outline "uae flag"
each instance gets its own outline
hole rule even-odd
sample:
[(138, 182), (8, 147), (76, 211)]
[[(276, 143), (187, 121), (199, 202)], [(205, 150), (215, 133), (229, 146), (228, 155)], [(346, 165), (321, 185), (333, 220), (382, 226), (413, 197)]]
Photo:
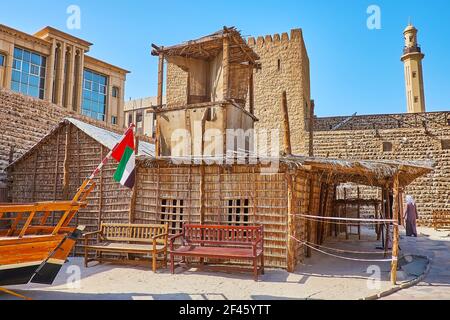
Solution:
[(122, 185), (132, 189), (135, 183), (135, 146), (133, 130), (131, 129), (127, 131), (127, 132), (123, 140), (113, 149), (112, 156), (115, 160), (119, 162), (118, 168), (114, 176), (114, 180), (118, 182)]

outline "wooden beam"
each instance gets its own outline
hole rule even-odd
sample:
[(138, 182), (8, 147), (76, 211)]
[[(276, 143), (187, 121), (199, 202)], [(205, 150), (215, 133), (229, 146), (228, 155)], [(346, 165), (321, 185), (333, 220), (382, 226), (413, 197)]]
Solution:
[(399, 177), (397, 173), (394, 178), (393, 195), (393, 218), (395, 221), (394, 225), (392, 251), (391, 277), (391, 281), (393, 285), (396, 285), (397, 279), (398, 255), (399, 257), (399, 227), (398, 223), (399, 219), (399, 207), (398, 203), (399, 193)]
[(254, 114), (254, 71), (252, 67), (250, 70), (249, 68), (249, 112), (252, 114)]
[[(386, 206), (385, 219), (391, 219), (391, 210), (390, 193), (390, 189), (388, 185), (385, 190), (386, 196)], [(388, 223), (386, 223), (385, 240), (385, 251), (384, 255), (386, 259), (388, 253), (389, 247), (390, 228), (390, 224)]]
[[(136, 166), (135, 171), (135, 184), (132, 190), (132, 195), (130, 201), (129, 215), (129, 219), (128, 219), (130, 224), (134, 223), (135, 219), (135, 212), (137, 193), (138, 180), (139, 174), (138, 175), (139, 167), (140, 166)], [(139, 145), (139, 139), (138, 135), (135, 135), (135, 153), (136, 157), (138, 155)]]
[(163, 104), (163, 94), (164, 74), (164, 55), (162, 54), (159, 55), (158, 75), (158, 85), (157, 102), (158, 106), (162, 106)]
[(223, 95), (224, 99), (228, 99), (230, 98), (229, 94), (230, 76), (230, 47), (229, 49), (230, 44), (230, 40), (228, 36), (223, 37)]
[[(102, 222), (103, 201), (104, 177), (104, 167), (102, 167), (100, 172), (99, 183), (99, 209), (98, 221), (97, 226), (98, 230), (100, 230)], [(104, 159), (105, 153), (103, 145), (101, 145), (100, 156), (101, 161)]]
[[(57, 186), (58, 182), (59, 166), (59, 162), (60, 134), (61, 134), (59, 130), (57, 133), (56, 151), (55, 156), (56, 156), (55, 165), (55, 172), (54, 183), (53, 188), (54, 186), (53, 195), (54, 201), (58, 200), (57, 199)], [(52, 213), (52, 223), (54, 223), (54, 213)]]
[(63, 198), (64, 200), (68, 200), (70, 188), (70, 175), (69, 170), (70, 164), (69, 166), (70, 158), (70, 147), (71, 137), (70, 139), (71, 131), (71, 124), (66, 125), (65, 142), (65, 153), (63, 165)]
[(289, 116), (287, 100), (287, 95), (286, 91), (283, 91), (282, 96), (282, 106), (281, 104), (282, 110), (284, 130), (284, 151), (286, 155), (292, 155), (291, 137), (290, 130)]
[(315, 108), (315, 104), (314, 100), (311, 100), (310, 105), (309, 125), (309, 156), (312, 157), (314, 156), (314, 124)]
[[(158, 107), (162, 107), (163, 103), (163, 97), (164, 75), (164, 54), (160, 53), (159, 55), (158, 76), (158, 84), (157, 101)], [(155, 145), (155, 157), (157, 158), (161, 156), (161, 132), (159, 118), (157, 114), (156, 116)]]
[[(359, 202), (358, 201), (357, 208), (357, 218), (360, 219), (361, 217), (361, 206)], [(358, 221), (358, 239), (361, 240), (361, 223), (362, 222)], [(357, 190), (357, 198), (360, 199), (360, 188), (358, 185)]]
[(200, 224), (203, 225), (205, 220), (205, 173), (205, 166), (202, 162), (202, 164), (200, 167), (200, 184), (199, 188), (200, 192)]
[[(376, 225), (375, 226), (377, 236), (377, 240), (378, 242), (381, 238), (381, 225), (378, 224)], [(374, 204), (375, 216), (376, 219), (378, 219), (380, 218), (378, 208), (378, 204)]]
[(295, 200), (294, 179), (294, 175), (290, 172), (286, 172), (287, 188), (288, 212), (288, 221), (287, 225), (288, 231), (287, 247), (288, 251), (287, 264), (287, 271), (291, 273), (295, 271), (296, 261), (296, 241), (292, 238), (296, 236), (295, 228)]
[(157, 114), (155, 116), (155, 124), (156, 128), (155, 133), (155, 158), (157, 158), (161, 157), (161, 130), (159, 117), (162, 116)]

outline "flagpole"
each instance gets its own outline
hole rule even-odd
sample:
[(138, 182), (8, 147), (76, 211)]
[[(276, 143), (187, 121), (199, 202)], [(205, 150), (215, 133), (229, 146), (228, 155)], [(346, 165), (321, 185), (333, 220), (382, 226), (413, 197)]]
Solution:
[(106, 156), (102, 161), (92, 173), (83, 183), (80, 188), (79, 188), (77, 193), (73, 199), (74, 202), (78, 201), (78, 200), (83, 192), (87, 186), (95, 177), (102, 169), (107, 163), (116, 149), (120, 143), (136, 126), (135, 124), (131, 123), (129, 127), (119, 140), (119, 141), (116, 145)]

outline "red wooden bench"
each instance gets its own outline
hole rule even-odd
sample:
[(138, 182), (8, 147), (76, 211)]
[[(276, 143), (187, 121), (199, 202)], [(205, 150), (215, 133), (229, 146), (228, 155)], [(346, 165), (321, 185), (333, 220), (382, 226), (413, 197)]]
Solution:
[[(253, 261), (253, 270), (256, 282), (260, 273), (264, 275), (264, 230), (263, 226), (224, 226), (202, 225), (184, 225), (182, 233), (172, 237), (170, 240), (170, 248), (171, 270), (173, 275), (175, 272), (175, 257), (190, 258), (200, 258), (202, 263), (205, 258), (221, 260), (249, 260)], [(181, 246), (175, 247), (175, 242), (181, 239)], [(258, 260), (260, 260), (261, 265), (258, 269)]]

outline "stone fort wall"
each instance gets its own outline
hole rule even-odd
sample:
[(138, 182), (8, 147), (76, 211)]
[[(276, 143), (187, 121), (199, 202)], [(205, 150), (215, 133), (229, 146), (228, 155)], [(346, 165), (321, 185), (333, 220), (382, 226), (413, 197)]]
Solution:
[[(254, 89), (255, 115), (260, 120), (256, 124), (256, 129), (279, 129), (279, 145), (282, 146), (283, 132), (283, 120), (281, 110), (281, 99), (283, 90), (287, 92), (288, 105), (291, 127), (291, 140), (293, 152), (299, 154), (309, 154), (307, 126), (311, 109), (309, 60), (301, 29), (294, 29), (289, 33), (261, 36), (256, 38), (250, 37), (246, 42), (260, 57), (261, 70), (254, 70)], [(188, 77), (186, 72), (173, 64), (167, 64), (166, 89), (167, 100), (172, 105), (180, 105), (187, 104), (187, 96), (186, 89), (188, 85)], [(230, 81), (240, 81), (237, 76)]]
[(301, 29), (294, 29), (289, 33), (262, 36), (255, 38), (249, 38), (246, 43), (260, 56), (261, 70), (254, 70), (254, 85), (255, 115), (260, 120), (256, 124), (256, 129), (279, 129), (280, 145), (282, 147), (283, 131), (283, 117), (281, 111), (281, 99), (283, 90), (287, 92), (288, 107), (291, 127), (291, 140), (293, 152), (297, 154), (309, 154), (307, 127), (311, 105), (310, 80), (310, 70), (309, 59)]
[[(434, 112), (436, 113), (377, 115), (359, 116), (351, 118), (345, 117), (315, 118), (314, 145), (314, 155), (322, 157), (375, 160), (390, 160), (435, 161), (435, 171), (417, 180), (405, 190), (405, 194), (411, 194), (416, 200), (422, 224), (430, 224), (434, 210), (450, 210), (450, 145), (446, 144), (450, 142), (450, 112)], [(392, 151), (386, 151), (388, 146), (392, 146)]]

